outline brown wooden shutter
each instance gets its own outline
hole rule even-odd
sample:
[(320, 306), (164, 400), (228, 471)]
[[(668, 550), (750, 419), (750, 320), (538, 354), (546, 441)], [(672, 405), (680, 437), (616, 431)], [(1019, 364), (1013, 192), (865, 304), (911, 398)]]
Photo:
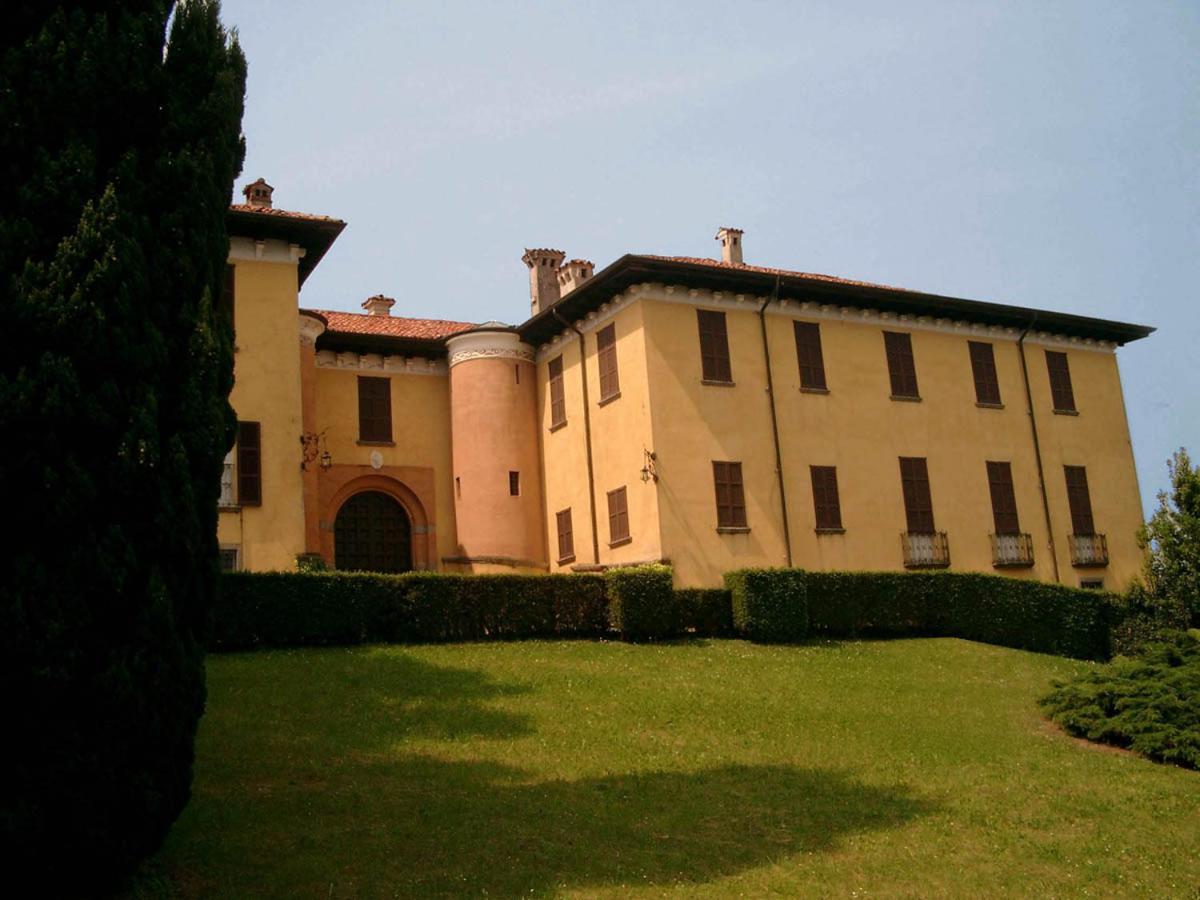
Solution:
[(622, 487), (607, 493), (609, 520), (610, 543), (617, 543), (629, 539), (630, 535), (629, 528), (626, 488)]
[(551, 428), (566, 424), (565, 401), (563, 379), (563, 364), (561, 355), (550, 360), (548, 364), (548, 369), (551, 415)]
[(717, 511), (717, 523), (719, 528), (746, 528), (747, 524), (741, 462), (724, 462), (714, 461), (713, 466)]
[(702, 377), (705, 382), (732, 383), (731, 366), (726, 325), (725, 312), (697, 309), (702, 367)]
[(558, 544), (558, 563), (564, 563), (573, 560), (575, 556), (573, 541), (573, 533), (571, 508), (556, 512), (556, 520)]
[(796, 321), (794, 327), (801, 387), (814, 390), (823, 390), (827, 389), (819, 324)]
[(1068, 361), (1066, 353), (1046, 350), (1046, 359), (1052, 396), (1053, 408), (1058, 411), (1075, 412), (1076, 408)]
[(1064, 468), (1073, 533), (1077, 535), (1089, 536), (1095, 534), (1095, 530), (1086, 470), (1084, 466), (1064, 466)]
[(597, 332), (598, 361), (600, 385), (600, 400), (605, 401), (613, 398), (620, 393), (617, 359), (615, 343), (615, 324), (611, 324)]
[(836, 468), (831, 466), (810, 466), (814, 503), (816, 526), (817, 530), (841, 530), (842, 526)]
[(358, 376), (359, 424), (359, 440), (373, 442), (390, 442), (392, 438), (390, 379), (377, 377)]
[(239, 422), (237, 440), (237, 474), (238, 490), (237, 503), (246, 506), (259, 506), (262, 502), (261, 449), (261, 430), (259, 422)]
[(935, 532), (935, 528), (926, 458), (899, 458), (908, 532), (915, 534), (931, 534)]
[(1016, 503), (1010, 463), (988, 461), (986, 465), (994, 520), (995, 535), (1012, 535), (1021, 533)]
[(919, 393), (911, 340), (911, 335), (907, 333), (884, 332), (886, 355), (891, 384), (892, 397), (919, 398)]
[(994, 356), (994, 346), (989, 343), (969, 341), (968, 345), (976, 395), (978, 403), (997, 405), (1002, 402)]

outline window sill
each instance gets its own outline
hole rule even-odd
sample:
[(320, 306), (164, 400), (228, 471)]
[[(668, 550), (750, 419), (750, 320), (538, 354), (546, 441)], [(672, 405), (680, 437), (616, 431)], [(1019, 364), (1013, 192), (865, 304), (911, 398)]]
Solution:
[(395, 447), (395, 442), (390, 440), (381, 441), (365, 440), (358, 440), (356, 445), (361, 446)]
[(562, 429), (566, 427), (568, 423), (566, 420), (560, 422), (551, 424), (548, 429), (548, 432), (552, 433)]
[(619, 391), (609, 396), (599, 399), (597, 406), (602, 407), (616, 400), (620, 399), (621, 395), (620, 391)]
[(717, 533), (722, 534), (748, 534), (752, 530), (747, 526), (718, 526), (716, 529)]
[(556, 564), (561, 566), (569, 564), (574, 562), (576, 558), (574, 554), (556, 560)]
[(1001, 410), (1005, 408), (1004, 403), (978, 402), (975, 404), (977, 408), (988, 409), (994, 409)]
[(1011, 561), (993, 561), (993, 568), (1000, 569), (1032, 568), (1035, 562), (1031, 559), (1027, 560)]
[(218, 512), (228, 512), (230, 513), (239, 512), (241, 508), (241, 504), (218, 504)]
[(827, 388), (823, 388), (802, 386), (798, 389), (803, 393), (822, 395), (828, 395), (831, 391)]
[(729, 387), (733, 387), (737, 384), (733, 381), (712, 380), (702, 379), (701, 384), (706, 386)]
[(632, 543), (632, 536), (627, 536), (608, 543), (608, 548), (615, 548)]
[(897, 395), (893, 394), (889, 396), (892, 401), (909, 402), (922, 402), (922, 398), (919, 396), (905, 395)]
[(1076, 410), (1054, 409), (1053, 412), (1055, 415), (1074, 416), (1079, 416), (1079, 412)]
[(814, 532), (818, 535), (839, 535), (847, 533), (845, 527), (837, 527), (835, 528), (816, 528)]

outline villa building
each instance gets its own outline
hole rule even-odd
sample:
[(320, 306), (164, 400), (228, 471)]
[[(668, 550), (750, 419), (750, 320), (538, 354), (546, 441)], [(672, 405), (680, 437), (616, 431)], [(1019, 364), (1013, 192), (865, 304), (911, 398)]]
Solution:
[(1143, 326), (942, 296), (743, 263), (742, 231), (720, 229), (721, 260), (626, 254), (602, 270), (552, 249), (527, 249), (531, 314), (520, 326), (404, 318), (386, 296), (370, 297), (362, 314), (299, 308), (299, 289), (345, 225), (339, 220), (275, 209), (269, 185), (259, 179), (229, 211), (230, 265), (226, 299), (235, 316), (237, 441), (223, 478), (219, 532), (225, 566), (258, 570), (293, 568), (307, 554), (342, 569), (484, 572), (588, 571), (615, 565), (668, 561), (679, 585), (716, 585), (734, 567), (784, 565), (824, 570), (947, 568), (1121, 589), (1139, 572), (1142, 557), (1134, 537), (1143, 517), (1115, 350), (1152, 332)]

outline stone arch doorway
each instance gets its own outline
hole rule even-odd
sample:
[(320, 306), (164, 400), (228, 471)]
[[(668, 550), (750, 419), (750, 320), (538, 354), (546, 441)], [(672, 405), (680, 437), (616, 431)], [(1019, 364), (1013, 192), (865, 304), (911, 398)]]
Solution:
[(339, 508), (334, 524), (334, 566), (340, 570), (356, 570), (380, 572), (403, 572), (413, 569), (412, 525), (408, 514), (403, 505), (387, 493), (375, 490), (365, 490), (350, 496)]

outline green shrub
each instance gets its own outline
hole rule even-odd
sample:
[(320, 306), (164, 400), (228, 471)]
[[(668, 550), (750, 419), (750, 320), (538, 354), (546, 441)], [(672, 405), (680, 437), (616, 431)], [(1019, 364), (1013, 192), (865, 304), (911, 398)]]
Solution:
[(426, 573), (395, 575), (338, 572), (228, 573), (222, 577), (220, 599), (213, 613), (209, 647), (215, 650), (378, 642), (448, 641), (543, 636), (581, 636), (602, 634), (606, 625), (605, 581), (597, 575), (453, 575)]
[(808, 610), (806, 596), (805, 572), (797, 569), (745, 569), (725, 574), (725, 581), (731, 595), (732, 619), (737, 634), (758, 642), (785, 642), (803, 640), (808, 635)]
[(730, 591), (725, 588), (687, 588), (675, 590), (676, 602), (680, 611), (683, 630), (692, 632), (698, 636), (724, 637), (734, 634)]
[(1153, 593), (1140, 584), (1135, 584), (1125, 595), (1112, 598), (1113, 620), (1111, 638), (1112, 655), (1134, 655), (1148, 644), (1164, 641), (1172, 632), (1186, 629), (1189, 617), (1188, 610), (1176, 597)]
[(805, 576), (811, 632), (830, 636), (879, 635), (887, 636), (928, 635), (950, 636), (1034, 651), (1099, 661), (1110, 657), (1112, 622), (1119, 617), (1111, 595), (1052, 584), (976, 573), (807, 572)]
[(633, 641), (662, 639), (678, 635), (682, 630), (681, 611), (672, 586), (672, 573), (669, 567), (658, 565), (611, 569), (605, 573), (608, 598), (608, 620), (610, 628), (620, 633), (624, 639)]
[(1152, 759), (1200, 769), (1200, 637), (1177, 631), (1168, 641), (1147, 645), (1138, 657), (1122, 658), (1065, 682), (1055, 681), (1053, 691), (1040, 701), (1050, 717), (1070, 733), (1091, 740), (1127, 747)]

